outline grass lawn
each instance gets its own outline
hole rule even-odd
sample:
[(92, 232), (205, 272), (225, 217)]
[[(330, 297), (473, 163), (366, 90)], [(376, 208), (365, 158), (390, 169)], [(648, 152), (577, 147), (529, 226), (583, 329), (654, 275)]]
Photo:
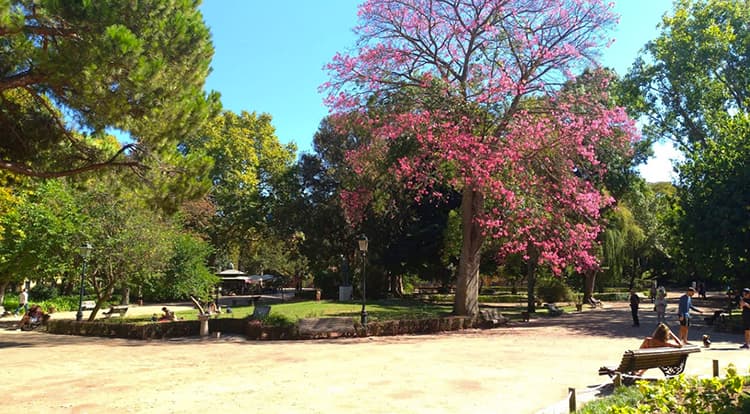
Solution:
[[(369, 321), (379, 321), (409, 319), (423, 319), (450, 316), (452, 312), (452, 303), (448, 301), (437, 302), (408, 299), (387, 299), (367, 302), (366, 308)], [(361, 302), (352, 301), (346, 302), (324, 300), (320, 301), (298, 301), (279, 303), (272, 303), (269, 319), (273, 321), (296, 323), (299, 319), (306, 318), (335, 317), (351, 317), (359, 320), (361, 309)], [(234, 306), (231, 313), (222, 312), (218, 318), (245, 318), (253, 314), (254, 306)], [(512, 319), (520, 319), (520, 313), (526, 310), (526, 305), (510, 304), (505, 304), (500, 308), (503, 315)], [(184, 320), (197, 320), (197, 310), (176, 311), (177, 318)], [(145, 315), (133, 317), (124, 317), (130, 322), (150, 322), (150, 317)], [(537, 315), (543, 317), (548, 316), (546, 309), (540, 308)], [(567, 312), (575, 311), (573, 306), (560, 306)]]
[[(274, 319), (281, 319), (293, 323), (302, 318), (331, 317), (344, 317), (348, 316), (359, 319), (361, 308), (361, 302), (343, 302), (324, 300), (320, 301), (309, 301), (278, 303), (272, 303), (269, 318)], [(452, 313), (452, 306), (444, 304), (435, 304), (418, 301), (402, 299), (391, 299), (370, 302), (366, 304), (369, 321), (385, 320), (430, 318), (448, 316)], [(245, 318), (253, 313), (254, 306), (237, 306), (232, 308), (232, 313), (223, 312), (217, 317), (222, 318)], [(198, 320), (197, 310), (176, 311), (177, 318), (185, 320)], [(125, 317), (129, 321), (151, 321), (149, 316)]]

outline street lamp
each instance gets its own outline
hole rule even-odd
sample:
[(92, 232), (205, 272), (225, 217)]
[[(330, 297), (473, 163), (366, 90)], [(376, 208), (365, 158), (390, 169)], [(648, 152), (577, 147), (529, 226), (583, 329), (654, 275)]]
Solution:
[(79, 252), (83, 260), (82, 264), (82, 268), (80, 284), (79, 307), (76, 316), (76, 321), (81, 321), (83, 317), (82, 303), (83, 299), (84, 291), (84, 279), (86, 267), (87, 260), (91, 253), (93, 249), (90, 243), (87, 242), (83, 245), (79, 247)]
[(368, 240), (366, 235), (362, 234), (358, 240), (359, 249), (361, 253), (362, 259), (362, 299), (361, 322), (362, 326), (366, 326), (367, 322), (366, 299), (366, 274), (365, 272), (366, 256), (368, 248)]

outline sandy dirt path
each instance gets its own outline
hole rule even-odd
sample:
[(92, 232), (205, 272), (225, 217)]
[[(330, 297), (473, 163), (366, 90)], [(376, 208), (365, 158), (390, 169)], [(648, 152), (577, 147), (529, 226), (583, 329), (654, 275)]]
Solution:
[[(609, 380), (596, 374), (599, 366), (618, 363), (624, 349), (635, 348), (655, 326), (654, 312), (641, 311), (641, 328), (630, 328), (630, 315), (625, 303), (606, 308), (564, 315), (558, 318), (539, 318), (505, 328), (434, 335), (305, 341), (252, 341), (226, 335), (216, 339), (185, 339), (162, 341), (139, 341), (52, 335), (43, 333), (0, 330), (0, 394), (4, 412), (43, 413), (192, 413), (196, 412), (331, 413), (507, 413), (567, 412), (553, 406), (565, 398), (569, 386), (582, 393)], [(722, 370), (732, 362), (744, 373), (750, 366), (750, 352), (737, 349), (741, 336), (713, 333), (709, 327), (693, 326), (690, 337), (696, 343), (703, 333), (711, 333), (714, 342), (711, 348), (689, 357), (686, 373), (710, 376), (713, 359), (719, 359)]]

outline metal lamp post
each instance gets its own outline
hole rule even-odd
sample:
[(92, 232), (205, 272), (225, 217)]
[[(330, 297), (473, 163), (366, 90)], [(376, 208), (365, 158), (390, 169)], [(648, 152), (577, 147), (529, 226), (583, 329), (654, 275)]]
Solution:
[(91, 253), (93, 249), (90, 243), (87, 242), (79, 248), (79, 252), (83, 260), (82, 264), (82, 268), (80, 284), (79, 307), (76, 316), (76, 321), (81, 321), (83, 317), (83, 313), (82, 304), (84, 292), (84, 280), (87, 260)]
[(366, 265), (366, 258), (368, 247), (368, 238), (364, 234), (359, 237), (358, 241), (359, 249), (361, 253), (362, 259), (362, 300), (361, 321), (361, 325), (366, 326), (368, 317), (366, 309)]

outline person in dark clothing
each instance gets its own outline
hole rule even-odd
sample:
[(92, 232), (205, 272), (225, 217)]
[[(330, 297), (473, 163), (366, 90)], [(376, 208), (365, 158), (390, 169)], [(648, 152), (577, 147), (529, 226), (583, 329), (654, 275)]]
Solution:
[(680, 297), (678, 308), (678, 315), (680, 322), (680, 338), (683, 344), (688, 344), (688, 334), (690, 323), (690, 310), (693, 310), (699, 313), (703, 313), (702, 311), (692, 305), (692, 297), (695, 293), (695, 289), (692, 287), (688, 287), (687, 292)]
[(744, 332), (744, 344), (739, 348), (746, 349), (750, 349), (750, 288), (744, 288), (742, 292), (742, 298), (740, 299), (739, 306), (742, 312), (742, 317)]
[(631, 311), (633, 322), (633, 327), (640, 327), (639, 321), (638, 314), (640, 299), (635, 290), (631, 290), (630, 295), (630, 303)]

